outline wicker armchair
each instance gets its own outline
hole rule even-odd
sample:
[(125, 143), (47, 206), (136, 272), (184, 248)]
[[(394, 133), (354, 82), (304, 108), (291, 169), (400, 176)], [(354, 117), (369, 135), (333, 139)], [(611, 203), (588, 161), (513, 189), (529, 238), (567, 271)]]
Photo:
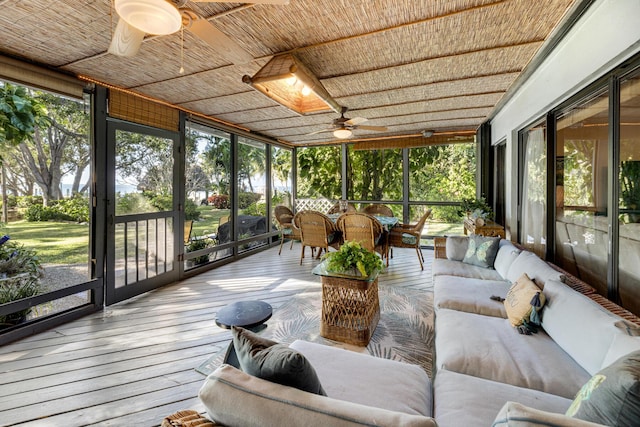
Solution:
[(417, 223), (412, 225), (408, 224), (399, 224), (390, 231), (389, 236), (389, 244), (391, 252), (391, 258), (393, 255), (393, 247), (410, 248), (415, 248), (420, 264), (422, 270), (424, 270), (423, 264), (424, 258), (420, 245), (420, 241), (423, 229), (426, 221), (431, 214), (431, 209), (428, 209)]
[(387, 258), (387, 267), (388, 265), (388, 255), (387, 234), (379, 221), (374, 217), (365, 213), (351, 212), (347, 212), (339, 217), (336, 222), (337, 227), (342, 233), (343, 240), (358, 242), (366, 249), (380, 253), (383, 259)]
[[(341, 204), (337, 203), (331, 207), (327, 213), (328, 214), (344, 213), (340, 210), (340, 205)], [(347, 206), (347, 212), (355, 212), (357, 211), (355, 207), (350, 203), (348, 203)]]
[(319, 250), (317, 257), (319, 258), (323, 249), (328, 252), (328, 247), (333, 247), (337, 250), (342, 243), (342, 238), (341, 234), (329, 217), (320, 212), (308, 210), (303, 210), (295, 215), (293, 221), (294, 226), (300, 230), (302, 247), (300, 263), (301, 265), (305, 254), (305, 247), (311, 247), (313, 257), (313, 248), (318, 248)]
[(291, 250), (295, 241), (301, 241), (301, 237), (300, 230), (294, 226), (293, 222), (294, 214), (289, 208), (283, 205), (279, 205), (274, 208), (274, 215), (278, 223), (278, 227), (281, 232), (279, 254), (280, 256), (285, 237), (291, 240), (290, 250)]
[(392, 210), (387, 206), (383, 204), (372, 204), (362, 208), (361, 212), (371, 215), (376, 215), (387, 216), (391, 217), (395, 216)]

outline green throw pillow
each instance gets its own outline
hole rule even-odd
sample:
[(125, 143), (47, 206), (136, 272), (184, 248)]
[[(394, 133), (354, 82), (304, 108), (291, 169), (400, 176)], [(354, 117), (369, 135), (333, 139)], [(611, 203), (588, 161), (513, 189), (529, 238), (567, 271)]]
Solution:
[(615, 362), (594, 375), (581, 389), (565, 415), (575, 418), (614, 427), (638, 425), (640, 418), (640, 351), (635, 351), (620, 358)]
[(303, 355), (289, 347), (261, 337), (254, 333), (243, 328), (232, 326), (234, 346), (241, 369), (248, 374), (272, 382), (297, 388), (304, 391), (326, 396), (314, 369)]
[(469, 237), (468, 247), (464, 257), (463, 262), (469, 264), (485, 268), (493, 268), (494, 263), (499, 247), (500, 237), (486, 237), (474, 234)]

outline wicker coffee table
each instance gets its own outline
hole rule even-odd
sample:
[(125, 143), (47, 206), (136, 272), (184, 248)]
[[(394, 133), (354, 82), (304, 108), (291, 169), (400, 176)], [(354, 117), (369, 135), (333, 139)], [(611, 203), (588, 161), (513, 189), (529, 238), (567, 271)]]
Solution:
[(360, 346), (366, 346), (369, 342), (378, 323), (380, 315), (380, 311), (378, 295), (378, 276), (377, 272), (366, 278), (342, 275), (327, 271), (325, 261), (313, 269), (313, 273), (322, 277), (322, 310), (320, 324), (320, 335), (326, 338)]

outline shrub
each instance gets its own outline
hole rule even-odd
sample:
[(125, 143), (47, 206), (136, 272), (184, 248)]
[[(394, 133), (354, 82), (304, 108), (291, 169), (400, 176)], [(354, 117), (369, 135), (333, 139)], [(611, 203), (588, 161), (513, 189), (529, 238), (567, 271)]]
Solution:
[(25, 215), (25, 219), (30, 222), (48, 221), (48, 220), (52, 219), (53, 215), (52, 209), (43, 207), (42, 205), (32, 205), (27, 208)]
[(89, 222), (89, 210), (88, 201), (83, 195), (75, 195), (74, 197), (51, 202), (50, 206), (45, 207), (40, 204), (34, 204), (29, 206), (26, 210), (25, 217), (28, 221), (33, 222), (54, 220), (63, 221)]
[(198, 206), (194, 201), (190, 199), (186, 199), (184, 207), (185, 217), (186, 220), (191, 220), (196, 221), (200, 219), (201, 212), (198, 210)]
[(262, 195), (258, 193), (244, 192), (240, 192), (238, 195), (238, 208), (242, 210), (248, 208), (252, 204), (256, 203), (261, 199)]
[(265, 216), (266, 214), (266, 203), (253, 203), (245, 209), (243, 210), (243, 214), (247, 215), (260, 216)]
[[(40, 263), (35, 251), (24, 248), (24, 246), (16, 242), (8, 241), (9, 236), (5, 236), (0, 239), (0, 276), (3, 280), (0, 283), (0, 304), (4, 304), (10, 302), (37, 295), (42, 292), (41, 286), (39, 280), (41, 269)], [(30, 308), (9, 314), (0, 316), (0, 324), (12, 324), (16, 323), (22, 319), (30, 312)]]
[(227, 195), (213, 195), (208, 197), (208, 201), (209, 205), (210, 205), (217, 209), (230, 209), (230, 205), (229, 196)]

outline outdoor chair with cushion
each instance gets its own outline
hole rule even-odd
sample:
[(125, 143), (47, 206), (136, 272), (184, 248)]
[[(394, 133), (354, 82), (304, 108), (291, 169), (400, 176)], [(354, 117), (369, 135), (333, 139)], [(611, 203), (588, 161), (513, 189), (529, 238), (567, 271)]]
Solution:
[(424, 226), (426, 221), (431, 214), (431, 209), (428, 209), (416, 224), (400, 224), (393, 228), (389, 233), (389, 244), (391, 252), (391, 257), (393, 257), (393, 247), (408, 248), (415, 248), (420, 264), (422, 270), (424, 270), (423, 264), (424, 258), (421, 250), (420, 241)]
[(381, 254), (382, 258), (387, 258), (387, 266), (388, 264), (388, 256), (387, 233), (380, 222), (374, 217), (365, 213), (351, 212), (347, 212), (339, 217), (336, 222), (337, 227), (342, 233), (343, 240), (360, 243), (361, 246), (371, 251), (375, 251)]
[(294, 241), (300, 241), (301, 237), (300, 230), (294, 226), (293, 222), (294, 214), (289, 208), (283, 205), (279, 205), (274, 208), (274, 215), (278, 223), (278, 228), (281, 230), (279, 254), (280, 256), (285, 237), (291, 240), (290, 250), (292, 249)]
[(312, 257), (313, 255), (313, 248), (319, 248), (318, 256), (319, 258), (323, 250), (328, 251), (329, 247), (339, 248), (342, 243), (342, 237), (340, 232), (330, 218), (321, 212), (309, 210), (304, 210), (297, 213), (294, 217), (293, 224), (300, 230), (302, 247), (300, 265), (304, 257), (305, 249), (308, 246), (312, 248)]
[(362, 209), (361, 212), (371, 215), (377, 215), (393, 217), (394, 215), (393, 211), (387, 206), (383, 204), (370, 204)]

